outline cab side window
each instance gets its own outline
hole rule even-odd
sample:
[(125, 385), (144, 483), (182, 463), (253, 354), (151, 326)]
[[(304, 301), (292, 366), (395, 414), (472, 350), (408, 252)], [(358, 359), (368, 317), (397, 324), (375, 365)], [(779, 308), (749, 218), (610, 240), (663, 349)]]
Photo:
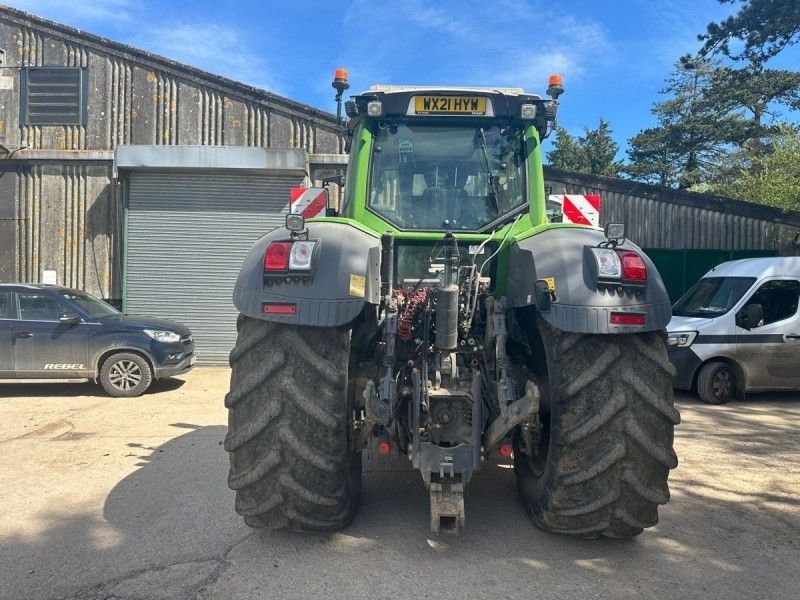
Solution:
[(797, 313), (798, 305), (800, 298), (800, 281), (794, 280), (773, 280), (763, 284), (748, 301), (746, 305), (759, 304), (763, 307), (764, 319), (762, 326), (792, 317)]
[(0, 319), (7, 319), (11, 317), (10, 310), (10, 302), (11, 292), (0, 292)]
[(19, 318), (23, 320), (48, 321), (59, 321), (61, 315), (67, 312), (67, 307), (58, 300), (47, 294), (27, 292), (18, 293), (19, 309)]

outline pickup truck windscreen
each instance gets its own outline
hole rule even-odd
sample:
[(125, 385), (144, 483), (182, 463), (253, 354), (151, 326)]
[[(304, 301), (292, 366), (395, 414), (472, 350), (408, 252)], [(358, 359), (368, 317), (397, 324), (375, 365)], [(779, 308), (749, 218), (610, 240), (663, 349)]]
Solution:
[(65, 292), (60, 295), (69, 301), (75, 303), (94, 318), (101, 318), (123, 314), (112, 306), (88, 293)]

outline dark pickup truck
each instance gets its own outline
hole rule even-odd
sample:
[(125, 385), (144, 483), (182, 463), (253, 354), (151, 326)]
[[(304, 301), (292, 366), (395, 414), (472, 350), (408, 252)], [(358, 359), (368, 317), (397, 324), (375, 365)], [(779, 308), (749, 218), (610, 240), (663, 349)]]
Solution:
[(185, 326), (175, 322), (151, 317), (125, 315), (103, 301), (85, 292), (58, 286), (33, 284), (0, 284), (0, 380), (48, 380), (91, 379), (99, 383), (110, 395), (120, 397), (138, 396), (145, 392), (153, 380), (184, 373), (191, 369), (196, 359), (191, 331)]

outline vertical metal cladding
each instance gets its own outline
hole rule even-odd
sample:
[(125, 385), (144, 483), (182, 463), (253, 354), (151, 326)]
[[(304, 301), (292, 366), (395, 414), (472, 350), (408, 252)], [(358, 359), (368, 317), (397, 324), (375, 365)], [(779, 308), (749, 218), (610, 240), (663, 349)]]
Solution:
[(154, 132), (156, 145), (178, 145), (177, 109), (178, 105), (178, 86), (175, 79), (159, 73), (155, 75), (156, 81), (156, 92), (154, 96), (155, 110)]
[(118, 298), (120, 282), (118, 274), (119, 227), (115, 226), (121, 218), (118, 186), (111, 180), (111, 165), (76, 161), (65, 164), (47, 163), (22, 167), (17, 174), (16, 202), (17, 206), (16, 233), (17, 244), (16, 281), (41, 282), (43, 270), (55, 271), (58, 283), (86, 290), (106, 298)]
[(223, 127), (224, 107), (222, 96), (218, 93), (207, 90), (200, 90), (199, 124), (201, 143), (204, 145), (220, 145), (224, 144), (224, 134)]
[[(798, 249), (792, 241), (800, 231), (800, 220), (790, 214), (766, 207), (756, 207), (731, 200), (729, 209), (724, 204), (724, 199), (674, 190), (662, 190), (656, 187), (574, 173), (566, 173), (553, 169), (546, 169), (546, 184), (554, 194), (598, 194), (602, 197), (601, 225), (610, 222), (625, 222), (628, 237), (640, 246), (648, 248), (743, 250), (771, 250), (784, 254), (798, 254)], [(672, 200), (662, 197), (662, 192), (676, 198)], [(703, 206), (705, 198), (711, 198), (706, 203), (714, 206)], [(626, 187), (632, 188), (630, 192), (619, 190)], [(750, 212), (752, 216), (736, 212)]]
[(131, 66), (126, 62), (110, 56), (108, 63), (109, 75), (107, 79), (107, 90), (106, 109), (109, 119), (107, 147), (112, 148), (117, 146), (130, 144), (131, 136), (131, 120), (130, 116), (131, 104), (132, 82)]
[(260, 146), (264, 147), (269, 146), (269, 112), (258, 106), (248, 104), (246, 107), (246, 138), (248, 146)]

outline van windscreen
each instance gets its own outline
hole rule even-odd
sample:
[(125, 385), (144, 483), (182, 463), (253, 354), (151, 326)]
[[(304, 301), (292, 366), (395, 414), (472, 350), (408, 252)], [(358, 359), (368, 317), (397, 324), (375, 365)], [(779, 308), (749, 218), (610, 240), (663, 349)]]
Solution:
[(736, 304), (753, 284), (757, 279), (748, 277), (708, 277), (700, 280), (685, 293), (673, 306), (673, 315), (691, 317), (717, 317), (725, 314)]

